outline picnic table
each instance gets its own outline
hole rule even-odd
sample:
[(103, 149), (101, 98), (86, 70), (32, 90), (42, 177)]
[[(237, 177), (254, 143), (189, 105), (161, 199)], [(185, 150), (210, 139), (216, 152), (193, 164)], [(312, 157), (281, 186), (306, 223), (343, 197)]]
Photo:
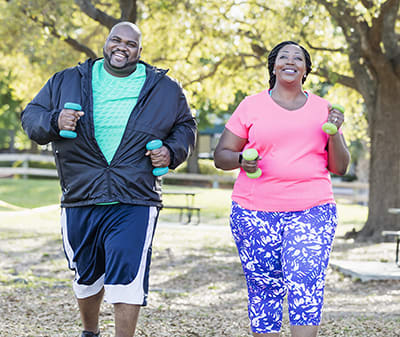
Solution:
[(193, 214), (196, 213), (196, 224), (200, 224), (200, 212), (201, 208), (196, 206), (195, 205), (195, 200), (196, 192), (182, 191), (174, 190), (176, 191), (167, 191), (163, 192), (163, 195), (174, 195), (181, 196), (185, 197), (185, 202), (180, 204), (164, 204), (163, 207), (165, 209), (177, 209), (180, 211), (179, 216), (179, 222), (183, 222), (183, 214), (186, 210), (187, 220), (183, 223), (188, 224), (191, 223)]
[[(400, 267), (399, 255), (400, 243), (400, 231), (382, 231), (382, 235), (385, 236), (395, 236), (396, 238), (396, 254), (395, 261), (398, 267)], [(388, 211), (389, 213), (397, 215), (400, 215), (400, 208), (389, 208)]]

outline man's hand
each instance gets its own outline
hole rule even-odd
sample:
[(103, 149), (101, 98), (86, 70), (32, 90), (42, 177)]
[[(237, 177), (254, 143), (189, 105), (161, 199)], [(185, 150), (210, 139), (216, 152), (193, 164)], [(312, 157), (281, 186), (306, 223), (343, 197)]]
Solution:
[(164, 146), (160, 147), (160, 148), (152, 150), (148, 150), (145, 155), (150, 157), (153, 167), (168, 167), (170, 164), (170, 154), (168, 148)]
[(62, 109), (59, 115), (58, 120), (58, 126), (60, 130), (67, 130), (74, 131), (76, 127), (77, 123), (77, 122), (84, 114), (84, 112), (70, 109)]

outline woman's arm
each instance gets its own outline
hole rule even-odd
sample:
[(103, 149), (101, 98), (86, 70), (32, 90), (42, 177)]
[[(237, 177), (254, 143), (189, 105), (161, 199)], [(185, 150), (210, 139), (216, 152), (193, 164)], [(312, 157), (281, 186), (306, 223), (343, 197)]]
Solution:
[(243, 159), (240, 165), (239, 161), (239, 157), (244, 147), (248, 141), (244, 138), (239, 137), (234, 134), (229, 130), (225, 129), (214, 152), (214, 162), (216, 167), (223, 170), (232, 170), (241, 167), (247, 172), (252, 173), (257, 170), (257, 162), (260, 158), (250, 161)]
[(336, 134), (329, 137), (328, 146), (328, 170), (333, 173), (339, 175), (343, 175), (346, 173), (350, 160), (350, 153), (348, 149), (343, 135), (338, 132)]
[(236, 169), (240, 166), (239, 163), (239, 156), (244, 146), (247, 142), (247, 139), (241, 138), (237, 136), (230, 131), (225, 128), (218, 143), (214, 153), (214, 162), (216, 167), (223, 170), (231, 170)]

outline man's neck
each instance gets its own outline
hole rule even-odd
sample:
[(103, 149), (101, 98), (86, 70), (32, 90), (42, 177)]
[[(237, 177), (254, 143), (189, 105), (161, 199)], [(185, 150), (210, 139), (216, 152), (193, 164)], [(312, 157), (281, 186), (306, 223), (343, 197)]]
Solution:
[(117, 77), (126, 77), (130, 75), (135, 71), (137, 67), (137, 63), (126, 66), (128, 67), (120, 68), (116, 68), (112, 67), (105, 59), (104, 65), (104, 69), (111, 75)]

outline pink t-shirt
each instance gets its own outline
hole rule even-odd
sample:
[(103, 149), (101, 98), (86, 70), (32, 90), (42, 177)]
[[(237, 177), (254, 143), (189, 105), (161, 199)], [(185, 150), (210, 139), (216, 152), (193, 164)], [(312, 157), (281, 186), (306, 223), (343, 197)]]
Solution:
[(327, 119), (329, 102), (316, 95), (310, 93), (304, 106), (296, 110), (287, 110), (276, 104), (266, 90), (260, 93), (246, 97), (239, 105), (227, 123), (226, 128), (238, 136), (249, 140), (244, 149), (255, 148), (262, 158), (258, 164), (263, 173), (258, 179), (251, 179), (247, 177), (245, 171), (241, 169), (233, 190), (232, 199), (243, 207), (251, 210), (272, 211), (296, 211), (303, 210), (326, 203), (334, 203), (330, 175), (327, 169), (327, 161), (328, 155), (326, 148), (329, 136), (322, 131), (321, 126)]

